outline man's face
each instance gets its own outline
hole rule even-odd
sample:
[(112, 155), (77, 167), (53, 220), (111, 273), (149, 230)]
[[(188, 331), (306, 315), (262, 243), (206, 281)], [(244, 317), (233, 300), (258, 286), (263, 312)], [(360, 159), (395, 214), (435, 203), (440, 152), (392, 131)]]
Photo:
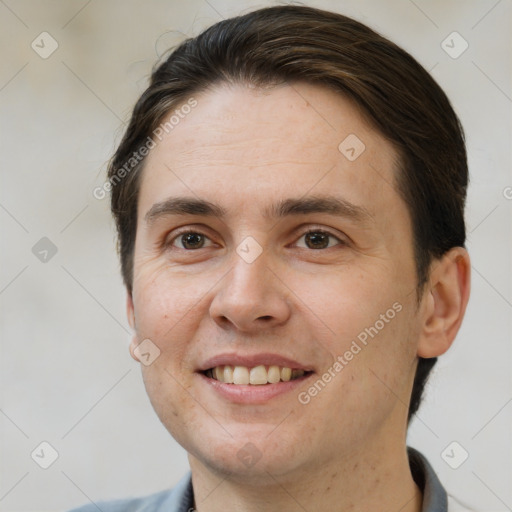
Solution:
[[(416, 313), (416, 281), (410, 216), (394, 185), (397, 154), (389, 143), (368, 125), (352, 103), (332, 91), (317, 86), (298, 84), (264, 91), (240, 86), (221, 86), (195, 96), (198, 104), (148, 155), (140, 188), (132, 299), (128, 300), (129, 317), (134, 312), (136, 335), (131, 348), (148, 338), (161, 354), (142, 370), (147, 392), (162, 423), (191, 456), (191, 462), (216, 470), (255, 477), (268, 471), (274, 475), (318, 469), (341, 457), (356, 457), (380, 445), (404, 442), (407, 407), (415, 367), (419, 323)], [(213, 216), (206, 209), (178, 211), (169, 201), (179, 198), (216, 205)], [(244, 383), (252, 367), (265, 366), (251, 372), (256, 382), (271, 380), (268, 384), (221, 383), (207, 371), (216, 366), (215, 374)], [(284, 367), (299, 370), (286, 382), (289, 372)], [(337, 201), (338, 209), (325, 208)]]

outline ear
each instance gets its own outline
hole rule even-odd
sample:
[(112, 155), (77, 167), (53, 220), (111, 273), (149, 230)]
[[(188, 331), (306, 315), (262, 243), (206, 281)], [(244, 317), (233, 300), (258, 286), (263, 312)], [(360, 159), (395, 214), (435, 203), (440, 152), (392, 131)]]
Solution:
[(455, 247), (446, 253), (440, 260), (436, 260), (433, 264), (429, 281), (424, 293), (421, 318), (420, 335), (418, 346), (418, 356), (425, 358), (436, 357), (446, 352), (452, 344), (463, 320), (470, 293), (470, 273), (471, 265), (468, 253), (463, 247)]
[(126, 300), (126, 309), (128, 321), (130, 326), (134, 332), (130, 343), (129, 350), (132, 357), (134, 359), (138, 362), (140, 361), (135, 353), (135, 348), (139, 345), (136, 333), (136, 329), (134, 307), (132, 295), (127, 289)]

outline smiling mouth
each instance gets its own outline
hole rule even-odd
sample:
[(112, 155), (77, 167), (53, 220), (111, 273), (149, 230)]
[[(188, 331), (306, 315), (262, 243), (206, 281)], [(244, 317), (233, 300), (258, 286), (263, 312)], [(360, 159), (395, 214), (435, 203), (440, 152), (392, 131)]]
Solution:
[(253, 367), (239, 366), (224, 365), (211, 368), (202, 372), (205, 376), (223, 383), (237, 385), (260, 385), (275, 384), (279, 382), (286, 382), (307, 376), (313, 372), (300, 369), (295, 369), (273, 365), (268, 366), (260, 365)]

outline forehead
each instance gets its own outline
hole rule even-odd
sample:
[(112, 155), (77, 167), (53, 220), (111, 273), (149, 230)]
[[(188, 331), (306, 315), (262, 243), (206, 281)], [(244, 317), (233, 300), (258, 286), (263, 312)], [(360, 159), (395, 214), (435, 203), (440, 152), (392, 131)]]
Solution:
[(362, 203), (373, 214), (399, 200), (394, 184), (397, 154), (392, 145), (370, 126), (353, 103), (334, 91), (316, 85), (297, 83), (264, 89), (222, 84), (195, 95), (196, 106), (165, 134), (146, 158), (139, 199), (139, 217), (144, 216), (152, 204), (163, 200), (170, 195), (195, 195), (214, 202), (220, 200), (236, 209), (257, 206), (263, 209), (283, 198), (336, 192), (353, 203)]

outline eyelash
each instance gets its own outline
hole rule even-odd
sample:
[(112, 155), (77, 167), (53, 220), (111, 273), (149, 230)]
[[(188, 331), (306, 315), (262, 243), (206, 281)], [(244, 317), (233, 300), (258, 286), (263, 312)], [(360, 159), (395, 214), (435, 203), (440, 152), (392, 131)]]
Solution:
[[(189, 228), (179, 232), (174, 235), (172, 239), (168, 241), (164, 241), (164, 248), (179, 249), (183, 251), (193, 252), (205, 248), (203, 247), (196, 249), (189, 249), (179, 248), (173, 247), (174, 242), (179, 238), (185, 235), (190, 234), (196, 234), (204, 237), (210, 240), (208, 236), (200, 231), (196, 230), (193, 230)], [(299, 239), (311, 233), (320, 234), (325, 235), (338, 241), (340, 246), (347, 246), (348, 244), (346, 241), (342, 240), (337, 236), (330, 232), (321, 228), (311, 228), (304, 232), (299, 238)], [(328, 248), (314, 249), (309, 250), (316, 251), (330, 249), (334, 247), (326, 247)], [(301, 248), (309, 249), (309, 248), (305, 247)]]

